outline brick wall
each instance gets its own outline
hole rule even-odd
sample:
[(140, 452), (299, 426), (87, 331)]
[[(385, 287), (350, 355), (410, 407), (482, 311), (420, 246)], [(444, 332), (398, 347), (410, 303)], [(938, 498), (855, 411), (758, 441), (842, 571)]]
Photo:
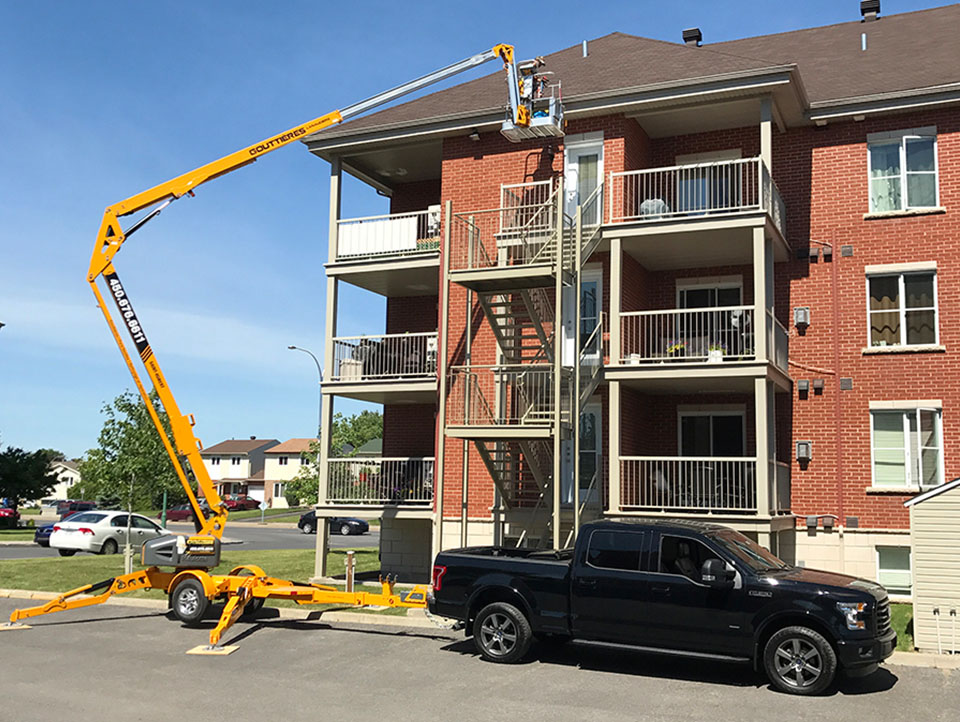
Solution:
[(427, 296), (387, 298), (386, 321), (386, 334), (433, 332), (437, 331), (439, 321), (438, 296), (434, 295)]
[(383, 457), (391, 457), (424, 456), (429, 457), (434, 455), (434, 431), (436, 412), (436, 404), (385, 404), (383, 408)]
[(428, 180), (397, 184), (394, 188), (390, 203), (390, 213), (406, 213), (425, 210), (431, 205), (441, 204), (441, 186), (440, 179), (428, 179)]

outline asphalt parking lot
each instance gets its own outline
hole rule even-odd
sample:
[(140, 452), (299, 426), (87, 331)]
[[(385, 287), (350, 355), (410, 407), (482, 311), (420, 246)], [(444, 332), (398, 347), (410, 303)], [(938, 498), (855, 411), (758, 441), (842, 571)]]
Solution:
[[(776, 693), (747, 667), (574, 646), (535, 655), (524, 665), (502, 666), (482, 662), (462, 635), (437, 629), (333, 626), (317, 621), (269, 619), (236, 625), (223, 640), (241, 647), (229, 657), (187, 656), (186, 649), (206, 642), (207, 629), (186, 629), (158, 612), (133, 607), (100, 606), (35, 620), (31, 630), (0, 632), (0, 679), (4, 680), (0, 719), (21, 722), (50, 719), (59, 709), (71, 719), (110, 722), (279, 718), (288, 721), (332, 718), (347, 720), (445, 720), (696, 720), (723, 721), (875, 719), (919, 721), (956, 719), (960, 696), (960, 671), (891, 666), (864, 680), (844, 680), (831, 695), (809, 700)], [(24, 600), (0, 599), (0, 614), (4, 618)]]

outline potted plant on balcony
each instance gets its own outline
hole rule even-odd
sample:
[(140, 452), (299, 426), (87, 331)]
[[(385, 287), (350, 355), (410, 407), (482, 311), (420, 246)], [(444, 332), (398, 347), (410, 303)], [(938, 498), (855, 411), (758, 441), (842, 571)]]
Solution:
[(723, 344), (715, 343), (711, 343), (708, 347), (708, 356), (707, 363), (722, 363), (727, 351), (725, 346)]
[(681, 339), (682, 340), (677, 340), (668, 346), (666, 350), (668, 355), (672, 358), (678, 357), (682, 357), (686, 355), (686, 348), (687, 344), (686, 341)]

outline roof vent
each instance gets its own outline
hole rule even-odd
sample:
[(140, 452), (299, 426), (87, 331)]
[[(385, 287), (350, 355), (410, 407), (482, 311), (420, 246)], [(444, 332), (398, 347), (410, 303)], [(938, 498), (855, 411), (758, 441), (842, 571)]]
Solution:
[(250, 440), (255, 440), (256, 438), (256, 436), (252, 435), (250, 436)]
[(685, 44), (692, 47), (699, 47), (702, 42), (702, 31), (698, 28), (690, 28), (682, 30), (682, 37)]
[(863, 22), (876, 20), (880, 11), (880, 0), (862, 0), (860, 3), (860, 9)]

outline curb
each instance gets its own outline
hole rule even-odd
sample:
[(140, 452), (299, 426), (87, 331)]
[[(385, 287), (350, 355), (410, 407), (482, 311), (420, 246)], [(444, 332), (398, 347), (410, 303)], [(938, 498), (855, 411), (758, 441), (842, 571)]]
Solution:
[(885, 661), (886, 665), (935, 668), (947, 670), (960, 669), (960, 655), (941, 655), (937, 654), (895, 651), (892, 656)]
[(0, 547), (12, 547), (29, 546), (34, 545), (34, 542), (31, 540), (23, 540), (19, 541), (0, 541)]
[[(307, 609), (266, 607), (278, 612), (278, 616), (272, 618), (317, 621), (365, 626), (426, 629), (444, 631), (429, 620), (422, 610), (410, 609), (407, 616), (389, 616), (360, 611), (313, 610)], [(127, 598), (114, 597), (107, 600), (104, 604), (118, 606), (129, 606), (166, 611), (168, 601), (157, 599)], [(58, 593), (15, 589), (0, 589), (0, 599), (26, 599), (40, 601), (50, 601), (60, 596)], [(77, 599), (89, 598), (93, 595), (75, 595)]]

